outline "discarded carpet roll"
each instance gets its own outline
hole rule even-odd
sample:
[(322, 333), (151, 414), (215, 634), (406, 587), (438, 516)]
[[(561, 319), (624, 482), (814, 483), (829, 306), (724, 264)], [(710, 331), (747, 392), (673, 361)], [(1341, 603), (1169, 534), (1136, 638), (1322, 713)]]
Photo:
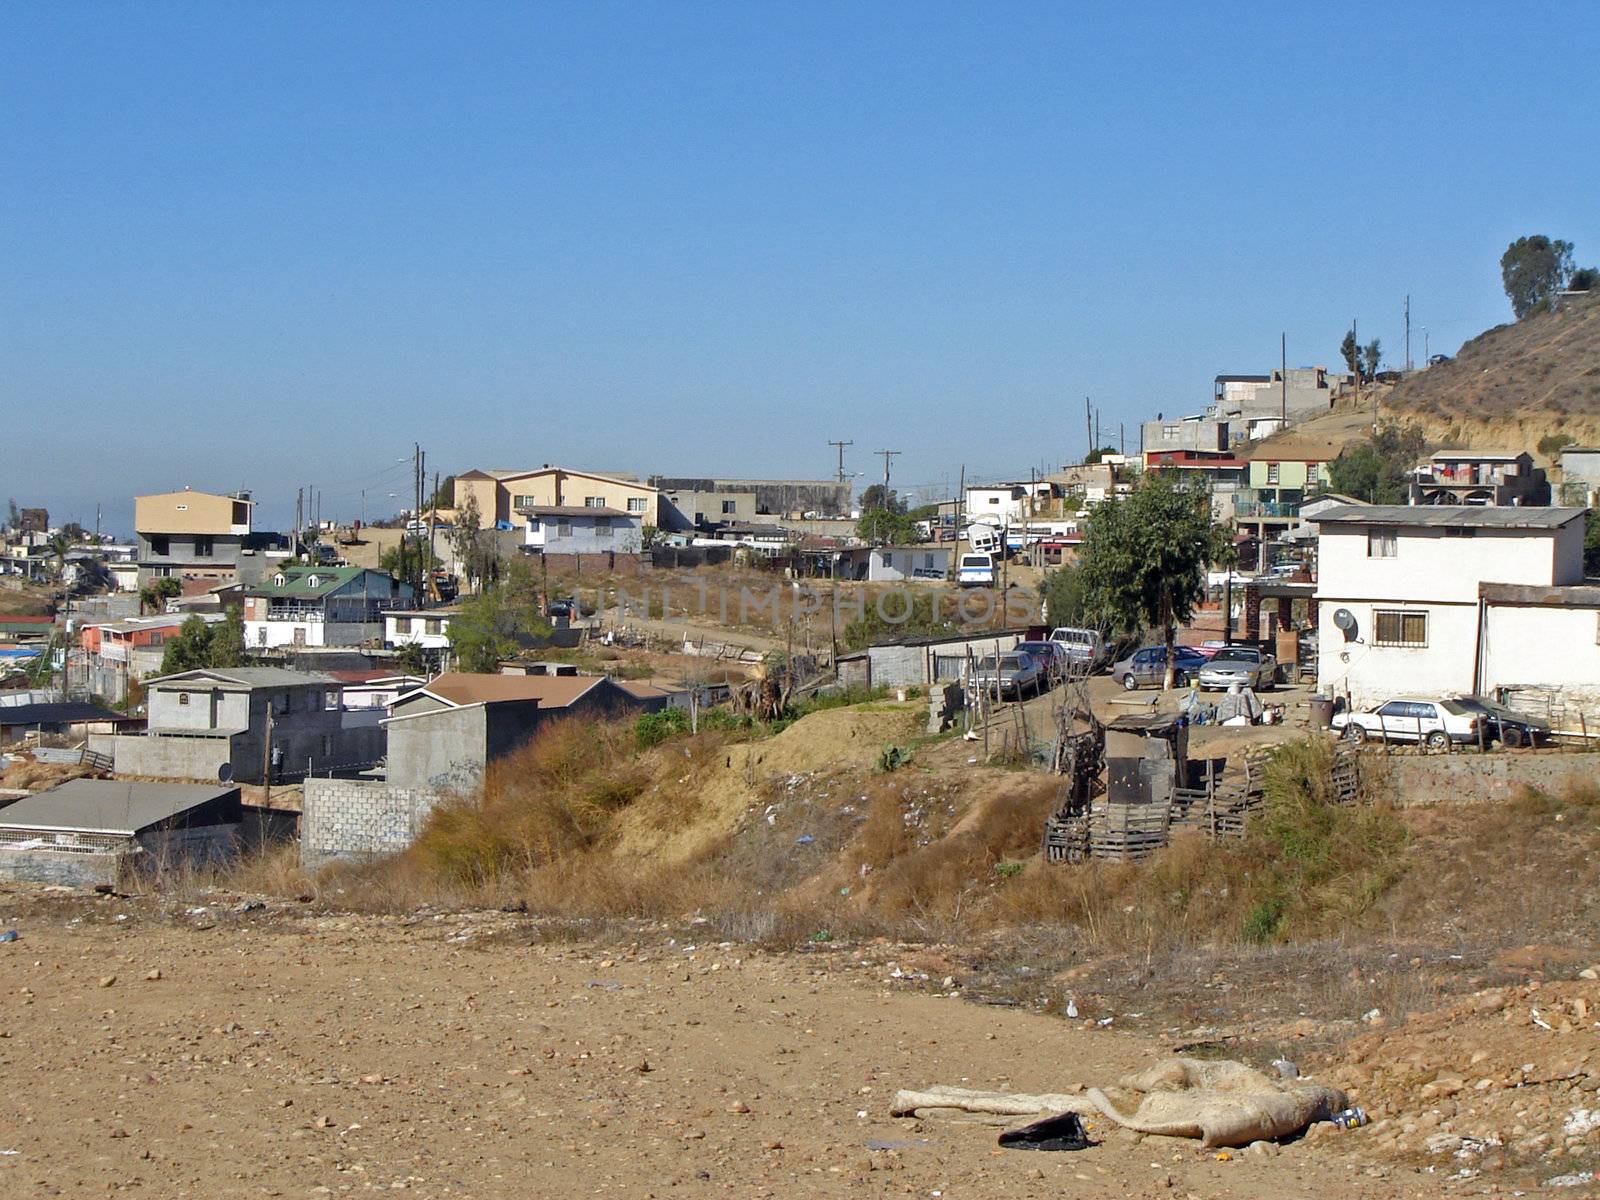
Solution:
[(1037, 1117), (1057, 1113), (1072, 1112), (1081, 1116), (1094, 1114), (1099, 1110), (1083, 1095), (1006, 1093), (945, 1086), (935, 1086), (925, 1090), (902, 1090), (897, 1093), (891, 1108), (891, 1115), (906, 1116), (921, 1110), (944, 1110), (977, 1114), (990, 1114), (1007, 1117)]
[[(1095, 1087), (1085, 1093), (1101, 1113), (1119, 1125), (1141, 1133), (1201, 1139), (1207, 1147), (1235, 1147), (1296, 1134), (1314, 1122), (1327, 1119), (1348, 1105), (1346, 1094), (1336, 1089), (1299, 1080), (1276, 1080), (1242, 1063), (1174, 1058), (1124, 1078), (1117, 1089), (1143, 1098), (1114, 1097)], [(1136, 1101), (1137, 1107), (1125, 1112)]]

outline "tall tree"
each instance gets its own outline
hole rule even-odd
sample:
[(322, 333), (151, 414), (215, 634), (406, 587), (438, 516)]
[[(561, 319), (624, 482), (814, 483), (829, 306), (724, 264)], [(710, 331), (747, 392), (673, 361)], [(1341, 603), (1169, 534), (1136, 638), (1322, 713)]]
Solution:
[(1065, 564), (1044, 576), (1041, 591), (1046, 619), (1053, 626), (1082, 626), (1091, 621), (1087, 606), (1088, 602), (1085, 574), (1080, 564)]
[(1373, 339), (1362, 349), (1362, 359), (1366, 379), (1370, 380), (1375, 379), (1381, 361), (1381, 342), (1377, 339)]
[(1509, 245), (1500, 262), (1504, 287), (1517, 320), (1548, 308), (1553, 298), (1565, 285), (1573, 270), (1572, 243), (1542, 235), (1521, 237)]
[(916, 540), (917, 532), (917, 522), (908, 514), (884, 508), (872, 508), (864, 511), (857, 525), (857, 536), (870, 545), (879, 546), (907, 544)]
[(1409, 488), (1409, 474), (1426, 450), (1426, 443), (1421, 430), (1414, 426), (1385, 425), (1359, 445), (1346, 448), (1329, 466), (1330, 483), (1332, 490), (1365, 502), (1379, 504), (1398, 504), (1407, 502)]
[(1100, 504), (1092, 511), (1085, 532), (1081, 557), (1086, 611), (1101, 627), (1128, 633), (1144, 628), (1160, 628), (1166, 650), (1166, 688), (1174, 683), (1176, 627), (1189, 620), (1198, 601), (1204, 596), (1206, 567), (1210, 562), (1225, 561), (1230, 548), (1225, 528), (1214, 521), (1207, 490), (1158, 474), (1147, 475), (1129, 496)]
[(1340, 354), (1350, 374), (1358, 374), (1361, 369), (1361, 349), (1353, 329), (1346, 332), (1340, 347)]
[(1592, 267), (1585, 267), (1574, 271), (1567, 282), (1567, 287), (1572, 290), (1585, 292), (1600, 289), (1600, 268)]
[(492, 540), (484, 535), (481, 526), (481, 514), (476, 496), (470, 495), (456, 515), (456, 523), (451, 533), (451, 546), (470, 590), (476, 590), (490, 573), (490, 564), (493, 557)]
[(862, 491), (860, 502), (860, 507), (863, 513), (877, 509), (885, 510), (891, 512), (902, 513), (906, 511), (906, 503), (897, 493), (881, 484), (872, 484)]

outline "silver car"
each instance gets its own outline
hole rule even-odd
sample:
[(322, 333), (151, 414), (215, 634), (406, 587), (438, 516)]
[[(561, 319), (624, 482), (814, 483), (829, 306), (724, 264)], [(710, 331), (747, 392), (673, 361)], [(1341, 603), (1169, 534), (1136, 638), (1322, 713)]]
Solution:
[(1255, 647), (1228, 646), (1216, 652), (1198, 673), (1198, 685), (1203, 690), (1225, 690), (1236, 684), (1256, 690), (1270, 689), (1276, 685), (1278, 665), (1274, 656)]
[(976, 690), (1003, 698), (1009, 695), (1020, 699), (1027, 694), (1039, 695), (1045, 688), (1044, 674), (1039, 663), (1027, 652), (1013, 651), (997, 656), (991, 654), (983, 656), (977, 663), (970, 684)]

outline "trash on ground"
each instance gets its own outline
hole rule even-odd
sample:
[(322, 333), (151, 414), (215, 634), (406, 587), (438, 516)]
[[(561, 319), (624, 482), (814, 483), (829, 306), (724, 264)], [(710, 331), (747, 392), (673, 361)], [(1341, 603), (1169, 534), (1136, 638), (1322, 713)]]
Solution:
[(1005, 1149), (1038, 1151), (1068, 1151), (1084, 1149), (1094, 1144), (1089, 1140), (1079, 1114), (1068, 1112), (1045, 1118), (1019, 1128), (1005, 1130), (999, 1136), (999, 1145)]
[(20, 935), (16, 929), (9, 929), (0, 934), (0, 943), (9, 943), (17, 941)]

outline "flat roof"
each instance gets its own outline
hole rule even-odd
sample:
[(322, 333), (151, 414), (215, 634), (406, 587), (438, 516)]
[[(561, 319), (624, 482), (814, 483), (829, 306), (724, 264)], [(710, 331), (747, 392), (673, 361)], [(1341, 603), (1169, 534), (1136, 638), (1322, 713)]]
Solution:
[[(530, 505), (516, 507), (517, 512), (538, 516), (577, 517), (598, 517), (629, 518), (630, 514), (608, 507), (593, 507), (577, 505)], [(641, 514), (631, 514), (636, 520)]]
[(1425, 528), (1468, 528), (1554, 530), (1586, 516), (1588, 509), (1571, 507), (1442, 505), (1348, 505), (1334, 508), (1305, 517), (1307, 521), (1319, 524), (1392, 525)]
[(0, 706), (0, 726), (24, 726), (38, 724), (97, 722), (113, 722), (124, 723), (138, 719), (93, 703), (72, 701)]
[(0, 812), (0, 828), (93, 832), (131, 836), (142, 830), (200, 806), (238, 792), (238, 787), (191, 784), (173, 784), (112, 780), (77, 779), (21, 799)]
[(230, 683), (250, 688), (259, 687), (284, 687), (310, 685), (328, 686), (337, 683), (330, 676), (275, 667), (258, 666), (252, 667), (202, 668), (149, 680), (146, 689), (160, 685), (192, 682), (199, 686), (209, 681), (225, 684)]

